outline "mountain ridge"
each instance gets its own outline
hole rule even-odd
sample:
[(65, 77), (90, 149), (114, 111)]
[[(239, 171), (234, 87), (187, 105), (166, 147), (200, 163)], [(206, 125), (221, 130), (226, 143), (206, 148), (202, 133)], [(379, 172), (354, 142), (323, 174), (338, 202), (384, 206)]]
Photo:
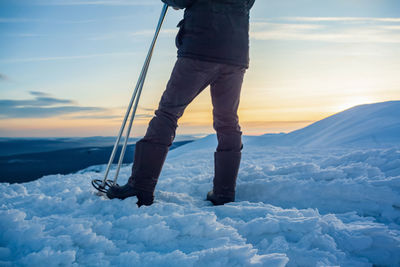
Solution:
[(249, 138), (247, 142), (257, 144), (287, 146), (327, 147), (338, 146), (386, 146), (392, 144), (400, 144), (400, 101), (387, 101), (377, 103), (358, 105), (335, 114), (313, 123), (303, 128), (288, 133), (272, 134), (267, 134), (254, 138)]

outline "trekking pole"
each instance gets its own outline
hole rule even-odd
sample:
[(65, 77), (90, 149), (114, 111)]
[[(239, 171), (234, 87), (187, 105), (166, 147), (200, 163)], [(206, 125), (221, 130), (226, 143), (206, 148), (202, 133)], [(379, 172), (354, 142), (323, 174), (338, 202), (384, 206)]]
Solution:
[[(139, 89), (133, 109), (132, 113), (127, 130), (126, 135), (122, 149), (120, 155), (116, 171), (113, 182), (113, 184), (116, 184), (118, 177), (120, 169), (120, 168), (122, 164), (126, 149), (129, 137), (134, 119), (134, 118), (140, 97), (142, 89), (144, 84), (144, 79)], [(146, 72), (147, 74), (147, 69)]]
[(148, 59), (143, 67), (144, 73), (142, 81), (138, 89), (138, 92), (135, 103), (133, 107), (132, 113), (124, 142), (124, 143), (120, 156), (117, 168), (113, 182), (113, 184), (116, 184), (118, 177), (121, 165), (122, 164), (128, 141), (134, 119), (143, 87), (150, 63), (153, 53), (155, 45), (168, 8), (168, 4), (165, 4), (161, 13), (159, 22), (157, 26), (156, 31), (151, 44), (147, 57)]
[[(164, 4), (154, 36), (148, 53), (141, 71), (140, 75), (133, 93), (131, 98), (126, 112), (120, 129), (111, 154), (110, 158), (108, 162), (104, 178), (103, 180), (96, 179), (92, 180), (92, 184), (94, 188), (101, 192), (107, 193), (106, 186), (109, 187), (116, 183), (121, 165), (123, 160), (132, 125), (137, 108), (139, 100), (147, 73), (150, 63), (156, 42), (168, 9), (168, 5)], [(117, 150), (130, 113), (131, 113), (133, 102), (135, 102), (124, 142), (120, 155), (119, 159), (116, 173), (115, 177), (113, 181), (107, 179), (109, 172)]]

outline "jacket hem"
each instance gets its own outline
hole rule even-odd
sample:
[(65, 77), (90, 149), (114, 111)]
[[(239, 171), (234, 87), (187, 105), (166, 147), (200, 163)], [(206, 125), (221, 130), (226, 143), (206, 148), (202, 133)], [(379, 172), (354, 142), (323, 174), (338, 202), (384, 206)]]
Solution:
[(220, 58), (206, 57), (208, 56), (194, 54), (188, 53), (179, 53), (179, 51), (177, 57), (183, 57), (196, 59), (204, 61), (212, 62), (216, 63), (220, 63), (224, 64), (233, 65), (244, 67), (247, 69), (249, 68), (249, 63), (245, 63), (227, 59)]

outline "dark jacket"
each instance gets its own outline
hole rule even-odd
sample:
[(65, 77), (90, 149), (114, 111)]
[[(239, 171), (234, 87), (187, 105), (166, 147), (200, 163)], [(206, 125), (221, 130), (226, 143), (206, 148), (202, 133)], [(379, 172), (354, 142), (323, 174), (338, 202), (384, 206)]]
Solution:
[(256, 0), (161, 0), (165, 3), (173, 7), (185, 8), (184, 19), (177, 24), (180, 29), (176, 38), (176, 43), (178, 50), (178, 57), (188, 57), (202, 60), (243, 66), (247, 68), (249, 64), (249, 12), (255, 1)]

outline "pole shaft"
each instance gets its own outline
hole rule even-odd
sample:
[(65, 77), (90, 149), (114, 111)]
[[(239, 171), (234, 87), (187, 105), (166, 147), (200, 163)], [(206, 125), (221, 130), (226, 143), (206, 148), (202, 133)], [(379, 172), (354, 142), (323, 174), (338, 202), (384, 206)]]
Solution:
[[(124, 142), (120, 155), (118, 163), (117, 168), (113, 182), (113, 184), (116, 184), (125, 153), (131, 130), (132, 126), (135, 116), (141, 94), (144, 84), (150, 63), (154, 50), (155, 45), (158, 37), (168, 9), (168, 5), (166, 3), (163, 7), (155, 33), (148, 52), (145, 62), (142, 69), (141, 74), (137, 83), (134, 94), (135, 102), (131, 115)], [(129, 111), (128, 116), (132, 107), (133, 98), (129, 106)], [(103, 183), (105, 183), (107, 177), (105, 177)], [(124, 123), (126, 124), (126, 119), (124, 119)], [(115, 152), (114, 155), (115, 157)]]

